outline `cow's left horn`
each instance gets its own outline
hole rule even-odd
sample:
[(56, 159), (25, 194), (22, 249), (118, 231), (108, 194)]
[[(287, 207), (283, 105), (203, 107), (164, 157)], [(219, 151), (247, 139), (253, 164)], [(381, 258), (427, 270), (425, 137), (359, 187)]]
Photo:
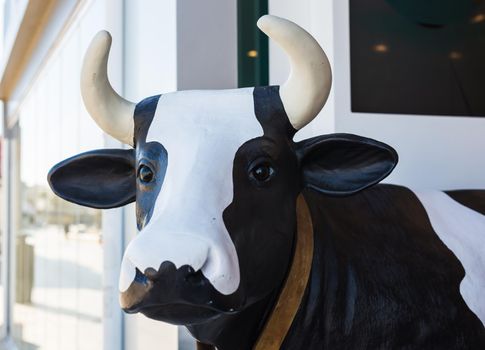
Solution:
[(332, 76), (329, 62), (325, 53), (316, 40), (306, 31), (294, 23), (285, 19), (269, 15), (265, 15), (258, 20), (258, 26), (263, 32), (280, 45), (289, 57), (291, 66), (291, 71), (288, 80), (280, 87), (280, 96), (289, 119), (294, 128), (298, 130), (313, 120), (323, 107), (328, 97), (331, 86)]
[(124, 99), (116, 93), (109, 82), (107, 74), (107, 63), (112, 40), (110, 34), (106, 31), (100, 31), (93, 39), (85, 55), (81, 75), (81, 93), (87, 110), (98, 126), (111, 136), (122, 142), (133, 146), (134, 124), (133, 116), (135, 108), (135, 104)]

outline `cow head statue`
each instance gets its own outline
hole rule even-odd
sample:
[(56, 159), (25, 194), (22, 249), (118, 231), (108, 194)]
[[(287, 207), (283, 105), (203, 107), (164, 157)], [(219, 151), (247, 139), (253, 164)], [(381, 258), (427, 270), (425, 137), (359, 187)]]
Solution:
[(224, 315), (240, 313), (277, 290), (285, 278), (292, 256), (296, 220), (295, 211), (297, 197), (305, 187), (334, 197), (353, 194), (380, 181), (391, 172), (397, 161), (397, 155), (391, 147), (377, 141), (349, 134), (332, 134), (295, 142), (292, 136), (314, 118), (325, 104), (331, 85), (331, 71), (326, 55), (314, 38), (294, 23), (274, 16), (263, 16), (258, 23), (259, 28), (284, 49), (290, 59), (291, 73), (285, 85), (214, 91), (181, 91), (149, 97), (136, 104), (126, 101), (113, 90), (107, 78), (107, 64), (111, 38), (107, 32), (100, 32), (93, 40), (84, 59), (81, 84), (83, 98), (88, 111), (103, 131), (133, 148), (96, 150), (75, 156), (56, 165), (49, 173), (49, 183), (56, 194), (69, 201), (94, 208), (114, 208), (136, 201), (138, 235), (128, 244), (122, 263), (119, 284), (121, 307), (128, 312), (141, 312), (152, 318), (183, 325), (200, 324)]

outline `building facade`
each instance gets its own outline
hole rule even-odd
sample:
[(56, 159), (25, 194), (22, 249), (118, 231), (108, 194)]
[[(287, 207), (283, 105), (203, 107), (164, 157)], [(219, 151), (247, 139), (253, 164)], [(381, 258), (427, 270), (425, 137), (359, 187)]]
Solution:
[(0, 309), (1, 349), (187, 349), (195, 347), (176, 327), (149, 320), (142, 315), (124, 315), (118, 305), (118, 273), (124, 247), (136, 233), (134, 205), (102, 212), (79, 207), (56, 198), (47, 185), (46, 176), (50, 167), (62, 159), (87, 150), (106, 147), (122, 147), (118, 142), (103, 134), (87, 114), (81, 101), (79, 79), (82, 57), (91, 39), (99, 29), (108, 29), (114, 38), (109, 63), (109, 76), (116, 90), (130, 101), (137, 101), (148, 96), (176, 90), (233, 88), (255, 84), (282, 84), (288, 75), (289, 65), (281, 50), (256, 31), (255, 20), (266, 12), (293, 20), (312, 33), (328, 54), (334, 73), (334, 87), (324, 110), (309, 126), (297, 134), (297, 138), (332, 132), (350, 132), (378, 139), (395, 147), (400, 155), (400, 164), (387, 181), (409, 186), (445, 189), (485, 187), (485, 159), (479, 152), (485, 145), (485, 118), (412, 116), (353, 112), (351, 108), (349, 22), (349, 0), (312, 0), (301, 2), (286, 0), (253, 1), (185, 0), (3, 0), (1, 7), (3, 23), (1, 36), (0, 97), (3, 103), (1, 174), (1, 260)]

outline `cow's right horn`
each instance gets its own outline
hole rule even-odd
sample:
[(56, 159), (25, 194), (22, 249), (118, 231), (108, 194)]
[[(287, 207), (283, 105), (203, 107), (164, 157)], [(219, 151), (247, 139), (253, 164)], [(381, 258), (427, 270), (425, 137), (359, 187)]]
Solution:
[(81, 93), (87, 110), (99, 127), (113, 137), (122, 142), (133, 146), (134, 125), (134, 121), (133, 117), (135, 108), (135, 104), (124, 99), (115, 92), (108, 79), (107, 72), (107, 63), (112, 40), (110, 34), (106, 31), (100, 31), (93, 39), (85, 55), (82, 68), (81, 77)]
[(280, 96), (290, 122), (295, 129), (299, 130), (314, 119), (323, 107), (328, 97), (331, 86), (332, 76), (329, 62), (325, 53), (316, 40), (305, 30), (289, 20), (270, 15), (265, 15), (258, 20), (258, 27), (273, 40), (280, 45), (290, 59), (291, 70), (289, 78), (280, 88)]

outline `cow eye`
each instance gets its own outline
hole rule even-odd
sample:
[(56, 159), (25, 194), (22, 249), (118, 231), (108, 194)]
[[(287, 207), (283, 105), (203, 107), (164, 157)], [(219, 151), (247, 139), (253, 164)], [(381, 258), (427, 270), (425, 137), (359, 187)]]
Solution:
[(270, 180), (272, 177), (274, 173), (274, 169), (269, 164), (265, 163), (261, 164), (259, 164), (253, 167), (250, 172), (250, 177), (260, 183), (264, 183)]
[(138, 176), (141, 181), (147, 183), (152, 181), (154, 176), (153, 172), (149, 167), (145, 165), (141, 165), (139, 168), (138, 172)]

